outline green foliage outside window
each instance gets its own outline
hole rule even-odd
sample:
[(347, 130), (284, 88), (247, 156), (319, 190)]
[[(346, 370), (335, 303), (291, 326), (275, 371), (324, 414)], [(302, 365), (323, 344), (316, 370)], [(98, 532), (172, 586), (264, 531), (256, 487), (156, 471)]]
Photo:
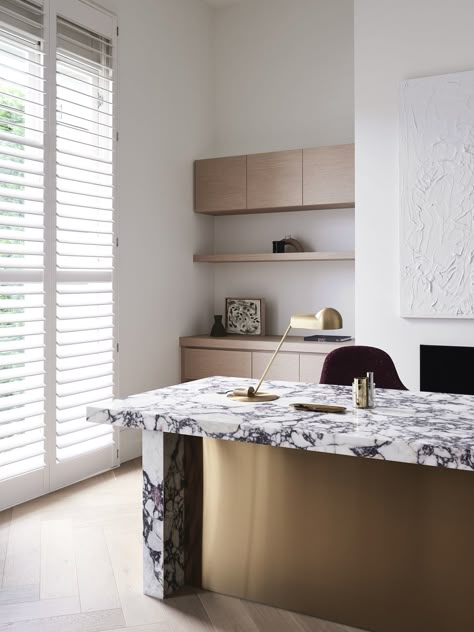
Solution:
[[(23, 136), (25, 132), (24, 128), (25, 122), (24, 103), (19, 97), (23, 94), (20, 89), (16, 89), (4, 84), (0, 83), (0, 132)], [(2, 147), (10, 147), (23, 151), (24, 145), (5, 140), (0, 140), (0, 159), (7, 160), (13, 167), (0, 167), (0, 174), (23, 177), (23, 172), (15, 169), (13, 164), (23, 165), (24, 158), (2, 154)], [(24, 190), (24, 186), (19, 184), (3, 183), (0, 192), (1, 200), (5, 203), (18, 204), (18, 212), (0, 211), (0, 216), (22, 217), (21, 208), (23, 201), (8, 196), (6, 189), (15, 190)], [(20, 305), (25, 296), (0, 294), (0, 306), (3, 300), (12, 300), (17, 299)], [(24, 308), (6, 309), (0, 308), (0, 313), (13, 314), (24, 314)], [(18, 328), (25, 325), (22, 323), (0, 323), (0, 328)], [(15, 240), (1, 239), (0, 244), (23, 244), (25, 243)], [(22, 257), (22, 255), (4, 254), (0, 258)], [(22, 340), (23, 336), (11, 336), (8, 341)], [(3, 366), (3, 370), (10, 369), (12, 365)], [(2, 226), (2, 230), (10, 230), (9, 226)], [(22, 228), (16, 228), (17, 233)], [(23, 353), (19, 351), (14, 355)], [(21, 365), (17, 365), (19, 369)]]

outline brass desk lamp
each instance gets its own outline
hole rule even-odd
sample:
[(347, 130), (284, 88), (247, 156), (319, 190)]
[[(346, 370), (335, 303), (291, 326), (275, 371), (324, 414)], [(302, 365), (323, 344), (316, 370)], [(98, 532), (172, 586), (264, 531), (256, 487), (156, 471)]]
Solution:
[(256, 403), (276, 400), (280, 397), (275, 394), (258, 392), (274, 360), (281, 348), (288, 334), (292, 328), (302, 329), (323, 330), (332, 330), (342, 328), (343, 323), (341, 314), (336, 310), (332, 308), (322, 308), (316, 315), (312, 314), (300, 314), (292, 316), (289, 324), (269, 362), (265, 369), (261, 378), (256, 387), (252, 387), (236, 389), (227, 395), (234, 400), (245, 402), (252, 402)]

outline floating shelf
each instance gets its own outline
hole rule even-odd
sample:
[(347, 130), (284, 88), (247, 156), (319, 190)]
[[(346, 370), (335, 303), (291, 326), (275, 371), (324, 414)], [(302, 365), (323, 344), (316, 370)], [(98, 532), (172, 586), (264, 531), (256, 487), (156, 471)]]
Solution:
[(192, 257), (194, 262), (220, 263), (259, 262), (286, 262), (309, 261), (330, 261), (355, 260), (355, 253), (352, 251), (342, 251), (340, 252), (309, 252), (271, 253), (228, 254), (196, 254)]
[(228, 210), (196, 210), (193, 212), (213, 216), (221, 216), (248, 215), (265, 214), (285, 212), (301, 212), (329, 210), (355, 209), (355, 202), (353, 201), (330, 203), (295, 206), (244, 209)]

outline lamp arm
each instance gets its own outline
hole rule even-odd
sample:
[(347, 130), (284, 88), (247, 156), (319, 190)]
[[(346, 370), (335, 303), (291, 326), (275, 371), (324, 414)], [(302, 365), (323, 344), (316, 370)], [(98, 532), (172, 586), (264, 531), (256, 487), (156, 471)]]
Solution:
[(262, 384), (262, 383), (266, 376), (276, 356), (280, 350), (291, 328), (291, 322), (287, 328), (276, 349), (266, 367), (257, 385), (253, 394), (257, 393)]

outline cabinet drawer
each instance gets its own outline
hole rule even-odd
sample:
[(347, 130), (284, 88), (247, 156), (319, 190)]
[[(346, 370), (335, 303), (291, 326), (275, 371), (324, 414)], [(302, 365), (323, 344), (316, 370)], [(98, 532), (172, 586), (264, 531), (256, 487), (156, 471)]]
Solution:
[[(294, 381), (298, 381), (299, 377), (299, 354), (295, 353), (287, 353), (283, 352), (278, 354), (271, 367), (266, 377), (268, 379)], [(262, 375), (266, 367), (272, 356), (271, 352), (252, 352), (252, 378), (259, 379)]]
[(251, 378), (251, 352), (184, 348), (182, 355), (182, 380), (189, 380), (198, 379), (215, 375), (247, 378)]
[(251, 155), (247, 155), (247, 208), (253, 209), (297, 207), (302, 205), (302, 150), (285, 151)]
[(326, 356), (326, 354), (300, 354), (300, 382), (319, 383), (322, 369)]
[(195, 162), (195, 212), (223, 212), (235, 210), (244, 210), (246, 206), (246, 156), (234, 156), (222, 158), (199, 160)]

